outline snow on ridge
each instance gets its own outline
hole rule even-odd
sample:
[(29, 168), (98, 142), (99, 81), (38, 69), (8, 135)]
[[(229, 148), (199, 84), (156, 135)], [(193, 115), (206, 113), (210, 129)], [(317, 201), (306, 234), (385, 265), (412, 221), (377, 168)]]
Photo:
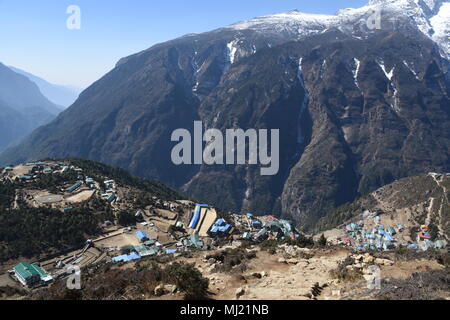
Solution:
[(435, 33), (432, 35), (432, 39), (440, 45), (442, 49), (446, 54), (448, 59), (450, 59), (450, 2), (445, 2), (447, 3), (443, 3), (437, 15), (431, 18), (430, 21), (432, 27)]
[[(370, 0), (368, 4), (360, 8), (349, 8), (340, 10), (334, 15), (303, 13), (296, 10), (258, 17), (248, 20), (236, 23), (225, 28), (228, 29), (241, 30), (250, 29), (262, 32), (268, 32), (286, 34), (299, 38), (323, 32), (332, 28), (336, 28), (353, 35), (354, 27), (358, 25), (364, 27), (369, 16), (373, 14), (374, 10), (381, 10), (382, 14), (382, 26), (392, 28), (392, 20), (402, 17), (413, 21), (419, 30), (438, 44), (449, 58), (450, 56), (450, 3), (439, 0)], [(430, 17), (430, 11), (435, 13), (434, 17)], [(441, 6), (438, 11), (438, 4)]]

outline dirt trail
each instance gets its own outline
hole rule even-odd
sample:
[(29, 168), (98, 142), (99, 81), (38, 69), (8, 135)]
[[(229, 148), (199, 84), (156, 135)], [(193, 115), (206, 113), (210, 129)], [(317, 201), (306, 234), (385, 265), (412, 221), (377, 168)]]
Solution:
[[(438, 180), (438, 174), (434, 173), (430, 173), (430, 175), (434, 180), (439, 187), (443, 189), (443, 195), (441, 203), (439, 210), (439, 223), (437, 223), (437, 226), (439, 230), (440, 235), (441, 235), (447, 238), (446, 233), (442, 227), (442, 222), (443, 220), (442, 213), (444, 206), (449, 204), (449, 201), (447, 193), (447, 189), (442, 183), (443, 176), (441, 176), (441, 180)], [(431, 209), (428, 216), (426, 224), (428, 225), (431, 224)]]

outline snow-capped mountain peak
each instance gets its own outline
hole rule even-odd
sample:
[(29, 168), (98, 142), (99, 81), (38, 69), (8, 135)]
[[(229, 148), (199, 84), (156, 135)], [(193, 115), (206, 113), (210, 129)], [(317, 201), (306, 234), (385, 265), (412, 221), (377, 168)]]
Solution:
[[(294, 10), (286, 12), (258, 17), (245, 21), (239, 22), (227, 28), (237, 30), (244, 30), (248, 29), (271, 34), (282, 35), (290, 38), (299, 39), (314, 34), (323, 32), (331, 28), (336, 28), (350, 35), (364, 35), (364, 33), (373, 32), (377, 29), (398, 31), (407, 26), (414, 26), (424, 34), (433, 40), (440, 46), (443, 56), (450, 57), (449, 45), (450, 41), (450, 5), (449, 0), (369, 0), (368, 4), (360, 8), (350, 8), (339, 10), (335, 15), (315, 14), (309, 14)], [(375, 21), (375, 25), (370, 25), (371, 21)]]

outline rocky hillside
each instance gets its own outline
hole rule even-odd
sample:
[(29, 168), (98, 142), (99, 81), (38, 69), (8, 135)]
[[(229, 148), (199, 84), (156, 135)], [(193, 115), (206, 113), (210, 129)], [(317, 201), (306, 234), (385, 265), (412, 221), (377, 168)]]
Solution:
[[(127, 226), (137, 222), (134, 213), (145, 205), (164, 209), (168, 202), (183, 198), (179, 193), (158, 182), (151, 181), (133, 176), (120, 169), (107, 166), (93, 161), (78, 159), (66, 159), (59, 161), (49, 161), (25, 164), (10, 168), (0, 169), (0, 272), (4, 267), (3, 263), (18, 258), (36, 259), (57, 253), (59, 254), (81, 247), (89, 237), (97, 237), (104, 234), (112, 224)], [(103, 181), (110, 181), (107, 187)], [(75, 185), (74, 190), (69, 188)]]
[[(347, 223), (370, 219), (374, 214), (379, 215), (387, 223), (392, 225), (401, 224), (406, 228), (406, 240), (415, 242), (415, 235), (419, 230), (419, 226), (424, 225), (429, 226), (432, 240), (441, 239), (450, 240), (450, 174), (431, 174), (403, 179), (383, 187), (372, 193), (350, 204), (345, 205), (333, 210), (330, 214), (319, 221), (317, 231), (328, 230), (339, 226), (340, 228)], [(326, 234), (331, 235), (339, 235), (335, 228)]]
[[(186, 297), (191, 299), (236, 300), (406, 300), (436, 300), (449, 299), (449, 255), (444, 253), (403, 252), (355, 254), (346, 249), (314, 248), (305, 248), (292, 245), (280, 245), (271, 253), (256, 246), (246, 247), (233, 243), (233, 245), (219, 249), (206, 255), (201, 252), (191, 252), (181, 255), (152, 258), (116, 266), (96, 266), (88, 268), (83, 283), (82, 290), (66, 290), (66, 279), (60, 280), (50, 287), (29, 294), (5, 288), (0, 292), (0, 298), (7, 299), (55, 300), (67, 299), (72, 300), (182, 300)], [(380, 287), (374, 289), (369, 286), (375, 278), (374, 269), (381, 272)], [(224, 262), (217, 260), (225, 257)]]
[[(0, 163), (7, 164), (45, 157), (83, 157), (122, 167), (139, 176), (158, 179), (217, 206), (234, 211), (249, 211), (259, 214), (273, 213), (297, 221), (303, 228), (309, 228), (334, 208), (401, 178), (431, 172), (450, 172), (450, 96), (447, 21), (448, 3), (440, 0), (428, 1), (372, 1), (364, 8), (343, 10), (332, 16), (308, 15), (296, 11), (257, 18), (203, 34), (190, 35), (161, 44), (121, 60), (113, 70), (82, 93), (77, 101), (50, 124), (38, 129), (20, 145), (5, 152), (0, 157)], [(175, 166), (171, 160), (171, 134), (175, 129), (184, 128), (192, 131), (194, 120), (202, 120), (206, 128), (280, 129), (280, 172), (274, 177), (261, 177), (257, 166), (244, 165), (230, 166)], [(380, 30), (369, 28), (367, 22), (375, 10), (381, 10)]]

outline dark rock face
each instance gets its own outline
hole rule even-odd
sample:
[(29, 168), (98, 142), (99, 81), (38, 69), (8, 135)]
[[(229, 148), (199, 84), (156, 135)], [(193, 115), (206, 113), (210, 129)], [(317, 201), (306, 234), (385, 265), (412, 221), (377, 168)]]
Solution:
[[(402, 177), (433, 171), (446, 172), (449, 168), (449, 133), (448, 129), (450, 104), (448, 82), (445, 78), (448, 64), (437, 55), (430, 43), (400, 34), (380, 34), (364, 44), (351, 40), (319, 47), (312, 51), (303, 61), (306, 86), (310, 95), (309, 111), (313, 120), (312, 139), (299, 161), (291, 171), (282, 196), (283, 212), (299, 217), (307, 225), (315, 224), (316, 218), (331, 208), (354, 199), (357, 195), (366, 193)], [(417, 71), (410, 71), (409, 65), (414, 65)], [(326, 72), (320, 71), (325, 60)], [(355, 67), (359, 73), (355, 77)], [(388, 74), (383, 71), (383, 65)]]
[[(310, 228), (331, 209), (399, 178), (434, 171), (450, 171), (449, 151), (450, 135), (449, 63), (440, 54), (436, 44), (415, 29), (405, 33), (378, 31), (359, 39), (334, 29), (296, 41), (248, 30), (224, 30), (199, 35), (183, 37), (121, 60), (116, 68), (82, 93), (76, 103), (48, 125), (38, 129), (20, 145), (3, 153), (0, 158), (3, 164), (47, 157), (83, 157), (122, 167), (137, 175), (161, 180), (190, 194), (195, 198), (233, 211), (251, 211), (258, 214), (273, 213), (296, 221), (305, 228)], [(259, 166), (243, 165), (189, 165), (175, 166), (171, 160), (171, 134), (175, 129), (184, 128), (192, 131), (195, 120), (201, 120), (206, 128), (280, 129), (280, 170), (276, 176), (261, 176)]]

